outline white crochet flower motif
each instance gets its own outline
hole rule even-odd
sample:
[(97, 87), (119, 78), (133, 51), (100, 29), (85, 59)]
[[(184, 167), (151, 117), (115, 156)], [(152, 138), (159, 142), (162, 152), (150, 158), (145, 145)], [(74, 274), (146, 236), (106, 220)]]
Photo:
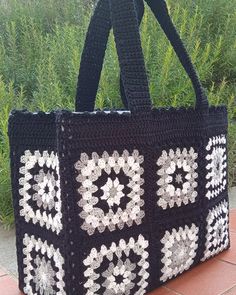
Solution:
[(180, 274), (189, 269), (194, 262), (194, 259), (196, 255), (196, 251), (198, 247), (198, 236), (199, 228), (194, 224), (192, 224), (191, 227), (185, 225), (185, 227), (180, 227), (177, 229), (174, 228), (170, 231), (166, 231), (164, 236), (161, 240), (163, 247), (161, 251), (164, 255), (161, 261), (163, 264), (163, 268), (161, 269), (162, 275), (160, 279), (163, 283), (170, 279)]
[[(96, 228), (101, 234), (107, 228), (113, 232), (116, 228), (123, 229), (126, 224), (130, 228), (134, 223), (138, 225), (141, 224), (145, 214), (143, 209), (144, 203), (142, 196), (144, 193), (142, 186), (144, 182), (142, 175), (144, 171), (141, 165), (144, 160), (143, 156), (139, 155), (139, 151), (135, 150), (131, 153), (126, 150), (120, 155), (116, 150), (110, 155), (105, 151), (101, 156), (93, 152), (90, 158), (86, 153), (81, 153), (80, 160), (75, 163), (75, 168), (78, 172), (76, 179), (80, 185), (78, 191), (81, 197), (77, 205), (82, 209), (80, 216), (84, 221), (81, 228), (90, 235), (94, 235)], [(105, 184), (100, 187), (97, 181), (105, 180)], [(126, 198), (123, 207), (121, 207), (121, 199)], [(126, 178), (127, 184), (122, 183), (122, 178)], [(108, 207), (107, 212), (103, 207), (107, 205)], [(98, 194), (102, 192), (101, 196)]]
[[(61, 208), (62, 204), (61, 199), (60, 181), (59, 168), (59, 163), (57, 154), (53, 152), (43, 151), (44, 152), (36, 151), (33, 152), (26, 150), (20, 160), (21, 164), (24, 164), (19, 169), (20, 176), (19, 181), (20, 188), (19, 193), (21, 197), (19, 201), (20, 209), (21, 207), (20, 214), (24, 218), (26, 222), (33, 222), (33, 224), (39, 223), (41, 227), (45, 227), (59, 234), (63, 228), (62, 223), (62, 217)], [(36, 210), (31, 204), (32, 199), (37, 206)]]
[(191, 147), (188, 151), (185, 147), (182, 151), (179, 147), (174, 152), (173, 148), (168, 151), (163, 150), (161, 155), (157, 161), (158, 169), (157, 174), (159, 178), (157, 182), (159, 188), (157, 192), (158, 200), (157, 204), (163, 209), (172, 208), (176, 205), (179, 207), (183, 204), (186, 205), (190, 203), (194, 203), (198, 194), (196, 189), (198, 185), (197, 181), (198, 175), (197, 171), (198, 165), (196, 161), (198, 157), (198, 153), (195, 152), (194, 148)]
[(227, 165), (226, 142), (226, 135), (221, 135), (210, 138), (208, 144), (206, 148), (208, 154), (206, 155), (207, 165), (206, 167), (207, 171), (206, 179), (207, 181), (206, 186), (207, 192), (206, 196), (209, 200), (213, 198), (218, 196), (222, 191), (224, 191), (227, 185)]
[(206, 229), (207, 231), (205, 247), (204, 256), (201, 261), (204, 261), (209, 258), (216, 255), (224, 250), (228, 247), (229, 243), (229, 228), (228, 205), (227, 201), (223, 201), (217, 206), (210, 210), (209, 211), (207, 218), (207, 224)]
[(121, 199), (124, 195), (123, 191), (124, 187), (124, 185), (121, 185), (117, 177), (114, 181), (110, 178), (108, 178), (107, 183), (103, 186), (100, 188), (102, 189), (104, 193), (102, 197), (101, 198), (102, 200), (106, 200), (109, 206), (112, 207), (114, 204), (119, 205), (120, 205), (120, 201)]
[(25, 234), (23, 240), (23, 251), (24, 259), (23, 257), (24, 277), (24, 293), (28, 295), (36, 294), (35, 291), (41, 295), (66, 295), (65, 288), (64, 278), (65, 274), (64, 269), (64, 259), (61, 254), (59, 249), (54, 248), (53, 244), (49, 245), (47, 241), (42, 242), (41, 238), (37, 239), (32, 235)]
[(35, 175), (34, 179), (38, 183), (34, 185), (33, 184), (33, 188), (36, 192), (38, 192), (33, 195), (32, 199), (37, 202), (38, 207), (43, 207), (44, 210), (48, 209), (51, 210), (54, 208), (55, 204), (55, 198), (57, 195), (57, 191), (56, 193), (55, 187), (59, 188), (60, 185), (59, 180), (60, 179), (56, 180), (54, 176), (54, 175), (49, 172), (47, 174), (42, 170), (40, 170), (38, 175)]
[(134, 263), (131, 263), (130, 259), (127, 258), (124, 264), (120, 258), (115, 266), (114, 263), (110, 263), (108, 269), (102, 273), (102, 276), (107, 280), (101, 285), (107, 289), (104, 293), (104, 295), (119, 294), (130, 294), (130, 292), (134, 287), (135, 285), (133, 281), (136, 277), (136, 275), (133, 271), (135, 270), (136, 266)]
[[(85, 290), (85, 295), (97, 295), (101, 294), (108, 295), (124, 294), (131, 295), (131, 294), (138, 295), (146, 294), (146, 290), (148, 285), (149, 271), (149, 264), (148, 260), (149, 256), (148, 250), (149, 242), (141, 235), (136, 239), (130, 238), (128, 242), (122, 239), (117, 243), (113, 242), (109, 247), (102, 245), (100, 249), (92, 248), (89, 254), (83, 262), (86, 268), (84, 273), (85, 281), (84, 286)], [(134, 262), (130, 260), (134, 258)]]
[(44, 256), (41, 260), (38, 254), (34, 260), (34, 262), (36, 266), (35, 271), (35, 275), (33, 279), (33, 280), (35, 284), (35, 289), (37, 293), (38, 291), (40, 295), (48, 295), (55, 294), (54, 290), (52, 289), (55, 287), (56, 283), (55, 279), (56, 275), (56, 271), (54, 271), (50, 261), (46, 261)]

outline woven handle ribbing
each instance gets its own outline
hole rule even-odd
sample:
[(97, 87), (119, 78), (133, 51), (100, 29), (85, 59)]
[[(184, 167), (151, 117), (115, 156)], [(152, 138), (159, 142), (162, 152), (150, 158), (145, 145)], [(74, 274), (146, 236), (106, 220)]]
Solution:
[[(80, 69), (78, 79), (76, 98), (76, 111), (93, 111), (101, 73), (105, 52), (109, 35), (111, 28), (111, 18), (110, 11), (109, 0), (100, 0), (96, 6), (94, 14), (91, 19), (89, 26), (81, 59)], [(135, 0), (134, 2), (139, 23), (141, 23), (142, 18), (144, 13), (144, 7), (143, 0)], [(127, 100), (125, 90), (121, 81), (121, 97), (124, 103), (127, 107)]]
[[(83, 55), (82, 56), (81, 65), (78, 83), (76, 102), (76, 109), (82, 111), (89, 111), (93, 110), (97, 90), (101, 72), (103, 60), (105, 52), (102, 50), (105, 50), (108, 39), (109, 31), (111, 26), (110, 21), (102, 23), (98, 16), (102, 12), (103, 16), (107, 16), (102, 20), (109, 19), (109, 13), (108, 0), (100, 0), (100, 1), (91, 22), (90, 26), (92, 25), (94, 29), (94, 33), (98, 31), (100, 26), (102, 25), (107, 34), (99, 37), (103, 38), (98, 38), (96, 43), (97, 47), (95, 51), (91, 44), (93, 41), (91, 31), (89, 31), (87, 36)], [(165, 0), (146, 0), (146, 1), (155, 15), (162, 28), (170, 41), (179, 59), (191, 80), (196, 94), (196, 109), (208, 109), (208, 101), (196, 71), (175, 27), (170, 17)], [(88, 79), (86, 79), (86, 74), (91, 67), (87, 67), (90, 56), (95, 56), (94, 70), (95, 68), (96, 77), (92, 75), (87, 75)], [(125, 105), (126, 101), (125, 93), (121, 84), (121, 89), (122, 99)], [(116, 0), (116, 5), (119, 5), (120, 1)], [(142, 0), (139, 0), (138, 4), (142, 3)], [(142, 14), (140, 19), (139, 15), (139, 21), (142, 19)], [(101, 67), (98, 69), (98, 64)], [(88, 91), (91, 95), (88, 96)], [(103, 11), (101, 8), (103, 5)]]
[(79, 75), (78, 78), (76, 98), (76, 111), (93, 111), (99, 83), (106, 48), (111, 27), (110, 13), (109, 0), (99, 0), (92, 17), (89, 25), (84, 47), (81, 58)]
[(149, 112), (151, 109), (151, 101), (149, 91), (149, 87), (141, 44), (137, 15), (135, 8), (134, 0), (109, 0), (111, 11), (111, 17), (118, 57), (121, 70), (121, 75), (128, 103), (128, 107), (132, 113), (138, 113)]
[[(76, 101), (76, 111), (93, 111), (94, 109), (97, 92), (106, 48), (111, 27), (109, 0), (99, 0), (92, 17), (89, 25), (84, 47), (82, 54), (79, 73), (77, 86)], [(139, 23), (140, 24), (143, 17), (144, 11), (144, 5), (143, 0), (135, 0)], [(124, 105), (128, 107), (127, 99), (125, 93), (122, 81), (122, 79), (120, 83), (121, 97)]]
[(181, 63), (191, 80), (196, 94), (196, 108), (200, 109), (204, 109), (208, 108), (208, 100), (201, 83), (198, 75), (193, 65), (185, 47), (172, 21), (167, 8), (166, 1), (162, 0), (145, 0), (150, 7), (170, 42), (174, 49)]

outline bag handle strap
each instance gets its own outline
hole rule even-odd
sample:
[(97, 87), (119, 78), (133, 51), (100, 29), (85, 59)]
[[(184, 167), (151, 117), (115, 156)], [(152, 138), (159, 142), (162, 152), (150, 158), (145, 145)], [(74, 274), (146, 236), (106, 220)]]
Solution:
[[(97, 4), (89, 25), (81, 58), (80, 69), (78, 79), (76, 97), (76, 111), (84, 112), (85, 111), (93, 111), (94, 109), (97, 92), (103, 64), (106, 49), (110, 31), (112, 26), (111, 23), (111, 18), (109, 2), (108, 0), (99, 0)], [(135, 0), (135, 4), (137, 12), (139, 24), (140, 24), (144, 14), (144, 5), (143, 0)], [(120, 81), (121, 97), (124, 105), (128, 108), (127, 98), (126, 97), (121, 77)]]
[(135, 7), (134, 0), (109, 0), (111, 12), (111, 18), (119, 62), (121, 71), (121, 75), (128, 104), (131, 113), (137, 114), (150, 112), (152, 106), (150, 97), (148, 81), (145, 66), (143, 53), (142, 49), (139, 29), (136, 10)]
[(76, 100), (76, 111), (93, 111), (99, 83), (103, 62), (107, 45), (109, 34), (111, 28), (110, 13), (109, 4), (108, 0), (100, 0), (97, 4), (89, 25), (82, 54), (81, 58), (80, 67), (77, 85)]
[(208, 103), (208, 99), (203, 88), (196, 70), (186, 49), (173, 23), (168, 10), (167, 5), (165, 0), (145, 0), (151, 9), (160, 25), (162, 29), (166, 35), (174, 49), (183, 67), (191, 80), (193, 86), (195, 91), (196, 97), (196, 108), (201, 109), (207, 109), (209, 105)]
[[(170, 17), (166, 3), (164, 0), (145, 0), (150, 7), (171, 43), (179, 59), (191, 80), (196, 94), (196, 108), (201, 110), (202, 109), (208, 109), (208, 101), (201, 83), (197, 73), (185, 48), (180, 38)], [(77, 103), (76, 101), (77, 110), (89, 110), (86, 106), (86, 98), (82, 100), (82, 96), (78, 95), (79, 91), (77, 94)], [(108, 36), (107, 34), (107, 38), (102, 39), (102, 41), (98, 47), (102, 47), (103, 42), (107, 43)], [(124, 90), (122, 92), (122, 84), (121, 87), (121, 93), (123, 93), (122, 97), (124, 102), (126, 101)], [(99, 61), (98, 56), (96, 56), (97, 62), (102, 64), (103, 61)], [(99, 81), (100, 73), (97, 76), (97, 86)], [(96, 17), (92, 18), (92, 22), (96, 23)], [(78, 89), (81, 89), (82, 84), (78, 83)], [(93, 99), (95, 100), (96, 92)], [(80, 73), (79, 77), (84, 73)], [(88, 88), (88, 84), (87, 82), (86, 88)], [(82, 57), (82, 63), (83, 61), (83, 55)], [(105, 11), (108, 13), (108, 10)], [(93, 110), (91, 107), (90, 110)], [(93, 104), (94, 107), (94, 101)]]

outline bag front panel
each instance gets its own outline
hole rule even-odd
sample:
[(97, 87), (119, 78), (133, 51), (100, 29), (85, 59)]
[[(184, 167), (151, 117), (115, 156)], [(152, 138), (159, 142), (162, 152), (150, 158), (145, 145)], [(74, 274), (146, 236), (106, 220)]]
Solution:
[(64, 233), (63, 206), (60, 187), (60, 181), (59, 164), (56, 139), (56, 133), (55, 114), (32, 114), (25, 112), (17, 112), (10, 116), (9, 127), (9, 133), (11, 149), (11, 162), (12, 178), (13, 198), (15, 214), (16, 230), (16, 241), (18, 262), (19, 278), (19, 287), (26, 294), (66, 294), (65, 287), (65, 247), (63, 243), (64, 237)]
[(67, 204), (71, 221), (67, 228), (71, 230), (67, 243), (74, 275), (72, 279), (73, 290), (82, 294), (122, 294), (144, 294), (207, 259), (214, 256), (229, 247), (226, 144), (227, 134), (227, 121), (225, 108), (212, 108), (206, 118), (191, 110), (169, 111), (154, 111), (150, 119), (141, 120), (130, 116), (114, 114), (81, 115), (77, 114), (63, 113), (59, 121), (62, 125), (59, 146), (60, 154), (65, 154), (60, 160), (67, 171), (64, 175), (64, 188), (68, 193)]

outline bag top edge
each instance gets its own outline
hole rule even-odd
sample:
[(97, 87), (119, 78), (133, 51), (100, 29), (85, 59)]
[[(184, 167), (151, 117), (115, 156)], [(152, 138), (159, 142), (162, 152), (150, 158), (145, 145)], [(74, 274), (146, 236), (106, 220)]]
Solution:
[[(28, 109), (25, 109), (21, 110), (12, 110), (10, 114), (10, 117), (16, 117), (20, 116), (20, 117), (24, 116), (31, 117), (50, 117), (55, 118), (56, 115), (61, 114), (59, 115), (66, 114), (80, 116), (84, 117), (85, 116), (93, 116), (91, 117), (98, 116), (130, 116), (132, 115), (130, 111), (125, 109), (96, 109), (95, 111), (89, 112), (88, 111), (82, 112), (78, 112), (62, 109), (55, 110), (50, 112), (43, 112), (41, 111), (37, 112), (33, 112), (26, 110)], [(158, 108), (153, 108), (150, 114), (165, 113), (201, 113), (201, 111), (196, 109), (193, 107), (177, 107), (179, 108), (171, 107), (160, 107)], [(227, 107), (224, 105), (219, 105), (217, 106), (210, 106), (208, 109), (210, 114), (211, 113), (218, 112), (227, 111)], [(145, 117), (149, 114), (145, 113)]]

